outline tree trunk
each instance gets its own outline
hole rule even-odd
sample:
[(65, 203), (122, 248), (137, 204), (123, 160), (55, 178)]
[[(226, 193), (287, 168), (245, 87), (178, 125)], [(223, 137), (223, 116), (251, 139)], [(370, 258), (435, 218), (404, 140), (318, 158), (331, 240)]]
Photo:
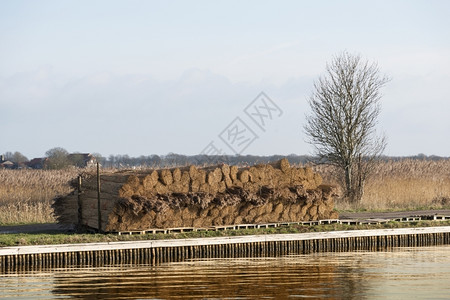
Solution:
[(345, 166), (345, 177), (346, 193), (346, 197), (349, 202), (353, 202), (354, 200), (353, 194), (354, 190), (352, 177), (353, 175), (352, 171), (352, 167), (351, 163), (350, 163)]

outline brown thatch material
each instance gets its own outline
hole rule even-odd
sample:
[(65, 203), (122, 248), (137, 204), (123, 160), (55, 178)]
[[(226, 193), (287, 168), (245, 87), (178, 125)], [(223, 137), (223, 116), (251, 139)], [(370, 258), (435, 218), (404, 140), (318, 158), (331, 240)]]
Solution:
[[(102, 231), (113, 231), (143, 230), (150, 228), (185, 227), (203, 227), (244, 223), (315, 220), (319, 219), (336, 218), (337, 214), (333, 210), (333, 199), (335, 192), (332, 186), (322, 185), (322, 178), (309, 168), (292, 168), (286, 158), (276, 163), (259, 165), (239, 169), (235, 166), (221, 165), (204, 169), (193, 166), (184, 168), (166, 169), (141, 172), (118, 172), (101, 175)], [(85, 173), (83, 177), (81, 200), (83, 204), (82, 211), (82, 225), (97, 228), (97, 193), (96, 178), (95, 174)], [(63, 223), (76, 223), (78, 210), (76, 193), (55, 200), (54, 208), (59, 221)]]

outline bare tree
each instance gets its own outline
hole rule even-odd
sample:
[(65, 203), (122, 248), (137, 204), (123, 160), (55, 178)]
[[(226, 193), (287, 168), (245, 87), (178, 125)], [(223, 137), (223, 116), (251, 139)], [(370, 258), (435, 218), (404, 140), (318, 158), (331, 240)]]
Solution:
[(7, 152), (4, 154), (4, 158), (7, 160), (8, 160), (17, 164), (27, 162), (28, 160), (28, 158), (21, 153), (17, 151), (13, 153), (11, 152)]
[(56, 148), (49, 149), (45, 154), (48, 159), (45, 167), (49, 169), (63, 169), (68, 167), (72, 164), (68, 157), (69, 154), (67, 150), (63, 148), (59, 147), (54, 147)]
[(381, 88), (389, 81), (388, 77), (381, 75), (376, 63), (369, 64), (368, 60), (364, 60), (358, 55), (352, 55), (347, 52), (343, 52), (333, 58), (332, 62), (326, 66), (326, 73), (314, 83), (314, 90), (308, 102), (313, 113), (307, 117), (307, 122), (304, 129), (309, 139), (308, 142), (315, 146), (316, 154), (322, 161), (335, 165), (340, 172), (340, 177), (345, 188), (345, 198), (352, 202), (359, 202), (363, 196), (365, 180), (373, 167), (373, 163), (384, 151), (386, 144), (386, 137), (377, 135), (375, 129), (380, 111)]

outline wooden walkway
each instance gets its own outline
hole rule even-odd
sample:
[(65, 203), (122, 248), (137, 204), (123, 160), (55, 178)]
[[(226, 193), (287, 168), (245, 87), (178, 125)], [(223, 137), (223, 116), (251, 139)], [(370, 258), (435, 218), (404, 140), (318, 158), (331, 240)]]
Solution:
[(298, 225), (313, 226), (327, 224), (361, 225), (366, 224), (371, 225), (388, 223), (392, 221), (399, 222), (416, 222), (424, 220), (442, 221), (446, 221), (450, 220), (450, 215), (418, 215), (416, 216), (411, 216), (392, 218), (351, 219), (329, 219), (312, 221), (288, 222), (279, 222), (256, 224), (241, 224), (231, 225), (213, 226), (204, 228), (188, 227), (167, 228), (165, 229), (153, 228), (142, 230), (131, 231), (109, 232), (108, 233), (123, 235), (148, 234), (157, 234), (159, 233), (164, 234), (203, 231), (220, 231), (233, 230), (248, 229), (271, 228), (284, 227), (292, 225)]

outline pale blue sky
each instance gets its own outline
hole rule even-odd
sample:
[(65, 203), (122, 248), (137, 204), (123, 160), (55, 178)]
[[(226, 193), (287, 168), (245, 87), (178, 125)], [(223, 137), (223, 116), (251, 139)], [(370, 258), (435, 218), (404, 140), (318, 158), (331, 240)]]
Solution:
[(388, 136), (387, 155), (432, 154), (450, 156), (450, 32), (450, 1), (34, 1), (0, 0), (0, 128), (1, 132), (0, 153), (18, 150), (30, 158), (44, 155), (45, 151), (58, 145), (70, 151), (99, 152), (106, 156), (110, 154), (128, 154), (132, 156), (169, 153), (198, 154), (212, 141), (226, 153), (233, 154), (217, 136), (238, 116), (250, 126), (254, 126), (242, 110), (263, 90), (282, 110), (284, 114), (268, 123), (265, 132), (253, 127), (258, 137), (242, 154), (310, 154), (313, 148), (306, 143), (302, 127), (313, 82), (324, 70), (326, 62), (343, 50), (359, 54), (372, 61), (377, 61), (382, 71), (393, 79), (383, 91), (382, 110), (378, 129)]

